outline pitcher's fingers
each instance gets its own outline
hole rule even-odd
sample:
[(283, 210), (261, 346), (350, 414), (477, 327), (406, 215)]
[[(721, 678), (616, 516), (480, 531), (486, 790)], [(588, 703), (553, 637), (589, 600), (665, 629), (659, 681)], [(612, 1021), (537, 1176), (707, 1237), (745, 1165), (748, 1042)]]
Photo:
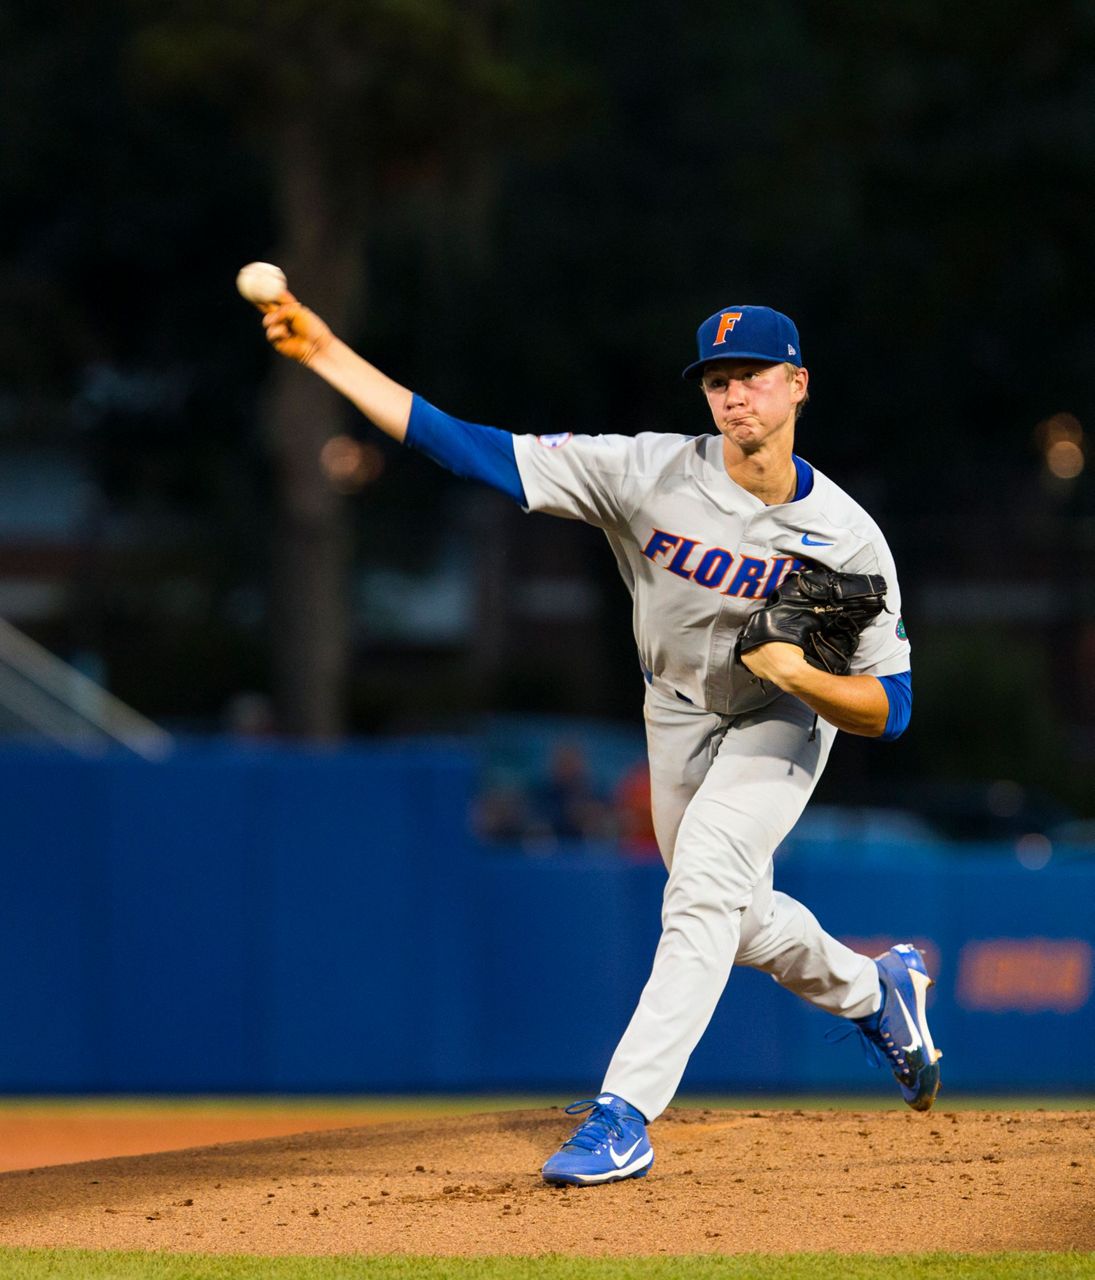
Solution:
[(292, 293), (288, 290), (284, 290), (275, 302), (261, 304), (257, 304), (260, 311), (269, 314), (274, 312), (286, 306), (299, 305), (298, 301)]
[(307, 310), (290, 294), (286, 294), (283, 301), (266, 305), (263, 320), (263, 324), (268, 326), (272, 323), (284, 322), (291, 324), (294, 319)]

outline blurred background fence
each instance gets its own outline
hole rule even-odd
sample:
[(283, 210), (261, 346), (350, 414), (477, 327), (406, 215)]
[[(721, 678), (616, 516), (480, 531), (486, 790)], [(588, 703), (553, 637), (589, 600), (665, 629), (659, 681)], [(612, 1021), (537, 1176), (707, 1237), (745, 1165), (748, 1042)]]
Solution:
[[(484, 843), (468, 825), (480, 760), (459, 743), (423, 742), (326, 750), (279, 746), (185, 745), (166, 761), (149, 762), (121, 753), (86, 759), (15, 745), (0, 751), (0, 807), (4, 813), (5, 888), (0, 898), (0, 1023), (4, 1028), (0, 1090), (22, 1092), (506, 1090), (594, 1088), (647, 974), (657, 935), (663, 870), (615, 842), (558, 841), (547, 854), (541, 845)], [(869, 953), (908, 937), (925, 947), (937, 974), (932, 1026), (946, 1053), (946, 1085), (953, 1090), (1083, 1090), (1095, 1087), (1091, 933), (1095, 863), (1060, 850), (1045, 865), (1023, 866), (1012, 844), (956, 846), (914, 835), (886, 839), (844, 831), (792, 837), (777, 860), (777, 883), (812, 907), (831, 930)], [(688, 1071), (684, 1086), (708, 1091), (889, 1088), (888, 1075), (871, 1076), (850, 1044), (826, 1045), (822, 1035), (833, 1022), (754, 973), (738, 970)]]

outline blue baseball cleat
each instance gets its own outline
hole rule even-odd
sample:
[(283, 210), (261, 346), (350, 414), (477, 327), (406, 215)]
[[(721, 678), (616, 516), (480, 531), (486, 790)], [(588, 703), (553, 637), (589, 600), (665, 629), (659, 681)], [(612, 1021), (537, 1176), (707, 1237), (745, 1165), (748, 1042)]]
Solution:
[(576, 1102), (565, 1108), (568, 1115), (590, 1114), (542, 1168), (542, 1177), (546, 1182), (556, 1184), (589, 1185), (645, 1176), (653, 1162), (654, 1154), (646, 1132), (645, 1117), (621, 1098), (606, 1094), (597, 1098)]
[(934, 1046), (927, 1023), (925, 1007), (927, 990), (933, 984), (927, 973), (922, 953), (910, 944), (902, 943), (876, 958), (882, 994), (882, 1004), (876, 1013), (853, 1021), (878, 1060), (879, 1053), (891, 1068), (908, 1105), (919, 1112), (931, 1109), (940, 1086), (940, 1070), (938, 1062), (942, 1055)]

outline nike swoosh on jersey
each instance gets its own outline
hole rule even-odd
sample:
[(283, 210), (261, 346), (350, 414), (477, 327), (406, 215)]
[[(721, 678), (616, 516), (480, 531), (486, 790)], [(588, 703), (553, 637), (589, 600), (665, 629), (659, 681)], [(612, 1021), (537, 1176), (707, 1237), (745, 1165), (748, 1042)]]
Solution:
[(621, 1168), (626, 1164), (642, 1141), (641, 1136), (626, 1152), (619, 1156), (610, 1144), (609, 1153), (616, 1167)]
[(804, 533), (801, 540), (802, 544), (809, 546), (831, 546), (835, 544), (833, 542), (814, 540), (806, 533)]
[(910, 1044), (901, 1046), (902, 1050), (907, 1053), (919, 1048), (923, 1048), (924, 1044), (915, 1022), (911, 1016), (899, 991), (895, 991), (896, 997), (912, 1033)]

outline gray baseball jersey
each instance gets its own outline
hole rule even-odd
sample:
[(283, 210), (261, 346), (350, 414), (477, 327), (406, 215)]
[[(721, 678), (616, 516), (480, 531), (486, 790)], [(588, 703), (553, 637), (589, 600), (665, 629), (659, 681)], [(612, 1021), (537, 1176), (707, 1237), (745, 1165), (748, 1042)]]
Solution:
[(910, 669), (910, 646), (901, 624), (900, 595), (893, 558), (878, 526), (854, 500), (815, 468), (812, 491), (797, 501), (768, 506), (731, 479), (724, 467), (721, 436), (661, 434), (583, 436), (568, 434), (514, 436), (515, 454), (529, 509), (589, 523), (604, 530), (634, 602), (633, 623), (639, 657), (650, 684), (718, 715), (756, 710), (780, 696), (780, 691), (731, 660), (736, 638), (747, 616), (762, 604), (788, 572), (810, 565), (842, 571), (882, 574), (887, 584), (886, 610), (863, 632), (851, 672), (891, 676)]

